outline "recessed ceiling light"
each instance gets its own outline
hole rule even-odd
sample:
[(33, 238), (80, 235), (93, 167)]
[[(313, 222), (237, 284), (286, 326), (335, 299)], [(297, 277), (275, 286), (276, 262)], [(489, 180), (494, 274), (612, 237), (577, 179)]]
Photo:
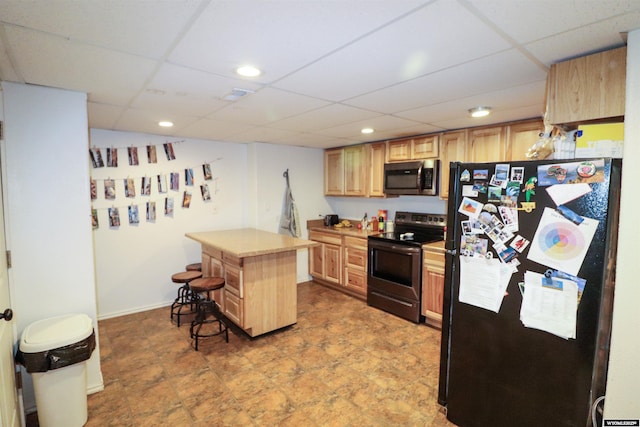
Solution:
[(255, 67), (251, 66), (241, 66), (236, 69), (236, 73), (242, 76), (247, 77), (254, 77), (258, 76), (262, 74), (261, 70)]
[(361, 133), (364, 134), (370, 134), (374, 132), (374, 129), (372, 128), (363, 128), (362, 130), (361, 128)]
[(477, 118), (484, 117), (489, 115), (492, 107), (488, 107), (480, 106), (478, 107), (472, 108), (468, 110), (468, 111), (471, 116), (472, 117)]
[(161, 127), (173, 127), (174, 123), (170, 121), (161, 121), (157, 124)]

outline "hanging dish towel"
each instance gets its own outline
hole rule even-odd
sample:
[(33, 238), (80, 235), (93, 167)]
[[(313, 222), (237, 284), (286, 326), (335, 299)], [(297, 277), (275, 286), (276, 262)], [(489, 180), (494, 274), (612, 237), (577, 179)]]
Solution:
[(279, 229), (279, 234), (288, 234), (294, 237), (300, 237), (301, 232), (300, 231), (299, 220), (297, 208), (294, 201), (289, 182), (288, 168), (283, 175), (286, 179), (286, 186)]

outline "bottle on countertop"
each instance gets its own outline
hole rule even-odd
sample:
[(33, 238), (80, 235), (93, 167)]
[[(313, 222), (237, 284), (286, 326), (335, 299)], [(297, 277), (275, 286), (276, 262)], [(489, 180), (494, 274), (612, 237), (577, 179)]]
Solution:
[(378, 231), (380, 232), (384, 232), (385, 230), (385, 220), (383, 216), (380, 216), (378, 219)]
[(361, 221), (362, 227), (363, 230), (367, 230), (368, 222), (368, 220), (367, 213), (365, 213)]
[(375, 216), (374, 216), (371, 221), (371, 231), (377, 231), (379, 227), (378, 222), (378, 218)]

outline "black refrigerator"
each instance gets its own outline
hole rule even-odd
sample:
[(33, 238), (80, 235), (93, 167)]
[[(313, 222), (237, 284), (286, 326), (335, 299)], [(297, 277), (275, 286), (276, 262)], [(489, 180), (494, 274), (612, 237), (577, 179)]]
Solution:
[(490, 163), (451, 163), (446, 244), (446, 262), (438, 403), (446, 408), (447, 419), (461, 427), (484, 426), (592, 426), (593, 403), (605, 392), (612, 311), (622, 161), (618, 159), (601, 158)]

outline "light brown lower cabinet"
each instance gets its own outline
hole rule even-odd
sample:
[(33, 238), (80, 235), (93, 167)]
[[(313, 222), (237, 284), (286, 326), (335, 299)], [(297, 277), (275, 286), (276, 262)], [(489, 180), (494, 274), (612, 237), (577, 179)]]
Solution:
[(345, 236), (335, 233), (316, 231), (311, 230), (309, 234), (309, 240), (320, 242), (320, 246), (310, 248), (309, 265), (309, 271), (315, 281), (321, 284), (341, 291), (361, 299), (366, 299), (367, 285), (367, 237), (361, 237)]
[(220, 307), (222, 313), (250, 336), (254, 337), (295, 323), (297, 315), (297, 293), (296, 276), (297, 258), (295, 250), (240, 258), (202, 244), (202, 265), (204, 277), (214, 276), (225, 277), (225, 287), (214, 293), (213, 297)]
[(443, 249), (436, 247), (425, 246), (423, 249), (423, 267), (422, 300), (422, 315), (425, 316), (425, 323), (438, 328), (442, 327), (443, 300), (444, 292), (444, 283), (445, 259)]

